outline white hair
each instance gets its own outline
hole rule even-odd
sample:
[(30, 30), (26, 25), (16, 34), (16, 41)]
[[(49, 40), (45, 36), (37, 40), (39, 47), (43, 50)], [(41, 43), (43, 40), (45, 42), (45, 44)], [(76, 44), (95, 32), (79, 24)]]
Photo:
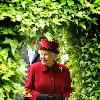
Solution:
[[(55, 62), (56, 60), (56, 59), (58, 55), (59, 54), (54, 53), (51, 51), (50, 50), (52, 57), (53, 55)], [(42, 50), (38, 50), (38, 51), (40, 55), (40, 51)], [(47, 51), (49, 51), (48, 49)]]
[(51, 52), (51, 54), (54, 58), (55, 62), (56, 61), (58, 54)]

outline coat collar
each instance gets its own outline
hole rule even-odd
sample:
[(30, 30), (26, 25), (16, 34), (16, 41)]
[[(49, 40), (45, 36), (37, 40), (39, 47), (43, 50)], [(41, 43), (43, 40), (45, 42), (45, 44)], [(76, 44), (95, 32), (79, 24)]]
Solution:
[(41, 64), (42, 71), (44, 72), (51, 71), (58, 72), (62, 72), (62, 66), (61, 68), (57, 62), (54, 62), (53, 66), (49, 68), (45, 65)]

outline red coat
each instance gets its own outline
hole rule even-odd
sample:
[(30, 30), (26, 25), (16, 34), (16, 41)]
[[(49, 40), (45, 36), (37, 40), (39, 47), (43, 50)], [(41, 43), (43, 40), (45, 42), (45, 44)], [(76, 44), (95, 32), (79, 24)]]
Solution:
[[(63, 96), (63, 98), (67, 97), (67, 98), (69, 97), (71, 92), (72, 92), (71, 84), (71, 80), (70, 75), (68, 68), (67, 68), (62, 64), (56, 63), (55, 61), (55, 63), (52, 67), (51, 69), (47, 69), (47, 67), (40, 62), (34, 64), (33, 63), (30, 67), (26, 81), (25, 86), (26, 90), (32, 94), (32, 98), (29, 100), (36, 100), (36, 98), (39, 93), (48, 94), (54, 94), (52, 93), (62, 94)], [(66, 99), (62, 99), (64, 100)]]

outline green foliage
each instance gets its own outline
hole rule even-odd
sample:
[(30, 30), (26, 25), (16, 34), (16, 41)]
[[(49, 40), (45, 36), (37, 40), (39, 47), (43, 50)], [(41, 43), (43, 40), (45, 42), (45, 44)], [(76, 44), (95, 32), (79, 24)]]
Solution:
[[(9, 57), (8, 56), (8, 50), (10, 49), (6, 48), (4, 49), (0, 48), (0, 93), (1, 97), (0, 95), (1, 100), (5, 99), (3, 98), (8, 99), (12, 99), (14, 98), (14, 94), (18, 94), (22, 93), (23, 89), (24, 88), (20, 86), (22, 85), (18, 83), (21, 83), (22, 81), (21, 77), (25, 75), (25, 70), (24, 72), (25, 68), (24, 69), (25, 64), (20, 60), (19, 62), (19, 60), (15, 60), (15, 61)], [(17, 59), (18, 54), (14, 54), (16, 57)]]
[(91, 39), (88, 41), (88, 44), (86, 39), (85, 43), (83, 48), (82, 46), (82, 49), (83, 53), (81, 58), (80, 65), (83, 71), (84, 68), (84, 70), (82, 74), (82, 78), (83, 88), (81, 92), (83, 97), (83, 99), (96, 100), (99, 98), (100, 88), (99, 90), (100, 84), (99, 85), (100, 79), (99, 80), (100, 72), (99, 74), (100, 69), (100, 52), (99, 50), (100, 46), (99, 48), (100, 43), (97, 38), (98, 37), (95, 37)]
[(74, 87), (74, 91), (71, 97), (70, 96), (70, 100), (95, 100), (100, 99), (99, 96), (100, 89), (98, 88), (100, 87), (99, 85), (100, 79), (98, 78), (100, 75), (99, 73), (100, 69), (100, 52), (99, 48), (100, 42), (99, 37), (100, 39), (100, 31), (99, 27), (100, 25), (99, 14), (99, 10), (97, 12), (97, 9), (99, 9), (100, 2), (100, 1), (88, 2), (81, 0), (77, 3), (73, 2), (76, 4), (75, 6), (71, 5), (67, 5), (69, 6), (67, 9), (67, 17), (73, 24), (70, 23), (63, 27), (63, 32), (62, 45), (64, 49), (63, 50), (61, 46), (61, 49), (63, 53), (68, 53), (70, 58), (67, 64), (68, 67), (71, 68), (71, 73), (73, 81), (73, 82), (72, 86)]
[[(6, 100), (17, 99), (16, 97), (21, 95), (24, 87), (21, 85), (22, 79), (25, 75), (26, 66), (24, 62), (23, 63), (23, 58), (21, 61), (21, 52), (22, 44), (24, 48), (26, 48), (29, 46), (32, 46), (31, 39), (34, 37), (36, 37), (38, 41), (39, 41), (41, 37), (46, 36), (50, 41), (53, 37), (55, 33), (56, 34), (58, 32), (56, 27), (57, 27), (63, 24), (61, 23), (67, 20), (66, 19), (63, 12), (62, 5), (56, 2), (51, 1), (47, 0), (37, 1), (27, 0), (21, 1), (23, 0), (9, 0), (5, 1), (2, 1), (0, 4), (0, 39), (0, 83), (0, 99), (4, 100), (3, 99), (5, 98)], [(58, 38), (60, 35), (61, 34), (58, 34)]]
[(99, 80), (100, 73), (99, 75), (100, 67), (100, 40), (99, 42), (100, 34), (100, 28), (99, 30), (100, 22), (99, 18), (100, 16), (100, 1), (98, 0), (93, 0), (95, 1), (89, 0), (80, 0), (76, 1), (72, 0), (5, 0), (1, 0), (0, 5), (0, 99), (4, 100), (5, 97), (6, 99), (7, 100), (16, 99), (17, 96), (21, 97), (20, 96), (23, 90), (23, 86), (21, 86), (21, 83), (22, 77), (26, 76), (25, 75), (26, 65), (20, 57), (21, 56), (21, 52), (20, 51), (22, 47), (26, 48), (29, 46), (33, 47), (33, 43), (32, 45), (31, 40), (33, 37), (36, 37), (39, 43), (40, 38), (45, 36), (46, 37), (50, 40), (54, 38), (58, 39), (58, 40), (60, 44), (60, 51), (61, 51), (60, 55), (67, 53), (69, 54), (69, 58), (70, 58), (67, 64), (71, 71), (71, 76), (72, 76), (74, 92), (70, 98), (70, 100), (97, 100), (99, 97), (100, 87), (99, 83), (100, 79)]

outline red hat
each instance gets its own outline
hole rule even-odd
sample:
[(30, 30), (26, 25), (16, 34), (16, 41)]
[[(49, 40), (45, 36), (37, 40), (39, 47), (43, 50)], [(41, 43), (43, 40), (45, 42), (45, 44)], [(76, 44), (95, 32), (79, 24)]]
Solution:
[(49, 41), (47, 40), (49, 39), (41, 39), (40, 46), (37, 48), (40, 50), (48, 50), (53, 52), (54, 53), (59, 54), (59, 51), (57, 49), (59, 46), (59, 44), (57, 40)]

